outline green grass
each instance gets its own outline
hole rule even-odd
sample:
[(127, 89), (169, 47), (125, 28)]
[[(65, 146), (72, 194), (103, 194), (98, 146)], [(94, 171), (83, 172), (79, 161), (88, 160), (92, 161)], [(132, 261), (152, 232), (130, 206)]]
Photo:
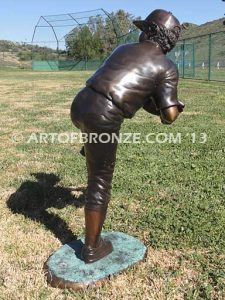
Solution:
[[(187, 80), (180, 80), (179, 96), (186, 105), (185, 113), (171, 126), (162, 126), (157, 117), (149, 115), (141, 109), (132, 120), (125, 120), (121, 132), (140, 132), (142, 137), (149, 133), (172, 133), (181, 135), (181, 143), (163, 143), (119, 144), (116, 167), (113, 184), (112, 198), (107, 219), (105, 223), (105, 230), (117, 230), (126, 232), (143, 240), (149, 249), (147, 258), (144, 262), (111, 279), (105, 286), (80, 292), (58, 290), (47, 286), (42, 269), (43, 263), (53, 251), (76, 235), (81, 236), (84, 230), (83, 204), (83, 190), (86, 185), (86, 176), (85, 161), (79, 154), (80, 144), (27, 144), (26, 141), (32, 132), (59, 133), (77, 131), (72, 125), (69, 115), (70, 105), (74, 96), (83, 85), (91, 72), (42, 72), (0, 70), (1, 97), (0, 102), (1, 113), (0, 152), (1, 163), (0, 168), (0, 223), (2, 231), (0, 237), (0, 299), (160, 299), (224, 299), (225, 218), (224, 201), (225, 183), (224, 179), (225, 135), (225, 86), (221, 83)], [(13, 142), (11, 137), (15, 134), (23, 134), (23, 141)], [(207, 134), (207, 143), (201, 143), (201, 133)], [(196, 143), (192, 139), (191, 133), (195, 133)]]
[[(193, 79), (208, 80), (209, 78), (209, 71), (208, 67), (204, 69), (203, 69), (199, 67), (195, 67), (194, 73), (192, 69), (185, 68), (184, 75), (185, 73), (184, 78), (189, 79)], [(214, 64), (211, 68), (210, 76), (210, 80), (215, 81), (225, 81), (225, 71), (224, 67), (219, 69), (219, 70), (215, 67), (216, 63), (215, 61)], [(183, 70), (181, 66), (179, 70), (182, 75)], [(202, 62), (198, 63), (201, 64), (201, 63)]]

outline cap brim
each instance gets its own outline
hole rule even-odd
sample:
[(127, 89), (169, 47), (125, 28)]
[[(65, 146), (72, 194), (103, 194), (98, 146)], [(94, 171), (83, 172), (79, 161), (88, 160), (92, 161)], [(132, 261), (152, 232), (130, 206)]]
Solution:
[(148, 30), (148, 23), (144, 20), (137, 20), (133, 21), (133, 24), (141, 30), (144, 31)]

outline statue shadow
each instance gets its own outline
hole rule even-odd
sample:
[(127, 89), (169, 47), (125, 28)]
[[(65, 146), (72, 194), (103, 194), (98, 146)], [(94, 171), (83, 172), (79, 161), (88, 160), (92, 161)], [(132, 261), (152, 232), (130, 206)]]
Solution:
[[(31, 173), (37, 179), (33, 181), (27, 181), (21, 184), (17, 191), (11, 195), (7, 201), (8, 208), (15, 214), (21, 214), (30, 219), (43, 224), (49, 230), (64, 244), (77, 239), (77, 237), (70, 229), (67, 223), (56, 214), (48, 211), (49, 208), (54, 208), (61, 209), (71, 205), (79, 208), (84, 206), (84, 200), (85, 188), (81, 187), (75, 188), (66, 188), (58, 185), (60, 178), (56, 175), (52, 173), (48, 174), (44, 173)], [(72, 191), (79, 195), (78, 196), (72, 195)]]

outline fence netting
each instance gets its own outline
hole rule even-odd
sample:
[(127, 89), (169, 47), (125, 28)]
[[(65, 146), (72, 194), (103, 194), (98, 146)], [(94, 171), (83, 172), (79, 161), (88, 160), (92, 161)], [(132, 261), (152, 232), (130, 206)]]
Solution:
[(182, 40), (176, 46), (168, 55), (176, 64), (178, 68), (180, 76), (184, 78), (190, 78), (197, 79), (210, 80), (225, 81), (225, 31), (215, 33)]
[[(223, 31), (205, 35), (179, 40), (176, 46), (167, 56), (177, 65), (179, 72), (181, 78), (187, 78), (207, 80), (225, 81), (225, 31)], [(89, 59), (85, 57), (78, 59), (74, 59), (68, 56), (67, 52), (63, 50), (52, 52), (47, 44), (41, 48), (34, 45), (26, 44), (5, 44), (3, 40), (0, 44), (0, 67), (8, 67), (31, 68), (36, 71), (67, 71), (95, 70), (104, 62), (108, 55), (93, 59)], [(116, 43), (114, 47), (121, 44), (136, 42), (138, 41), (139, 31), (134, 29), (127, 34), (120, 34), (116, 39)], [(111, 40), (115, 43), (115, 37)]]
[[(190, 38), (179, 41), (176, 46), (167, 56), (177, 65), (179, 71), (180, 77), (185, 78), (208, 80), (225, 81), (225, 31), (221, 32), (213, 33), (207, 35)], [(95, 70), (103, 63), (106, 58), (99, 60), (68, 60), (65, 55), (57, 58), (57, 61), (46, 60), (38, 61), (34, 60), (32, 65), (34, 70), (87, 70)], [(138, 31), (134, 30), (128, 34), (120, 37), (118, 40), (118, 44), (137, 42), (139, 34)]]

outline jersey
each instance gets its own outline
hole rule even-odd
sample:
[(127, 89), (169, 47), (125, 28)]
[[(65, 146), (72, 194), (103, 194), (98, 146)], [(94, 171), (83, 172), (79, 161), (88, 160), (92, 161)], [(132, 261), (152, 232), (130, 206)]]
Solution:
[(129, 118), (133, 117), (137, 110), (144, 106), (147, 101), (151, 101), (153, 99), (158, 110), (179, 104), (177, 97), (178, 71), (176, 66), (172, 61), (167, 58), (158, 45), (150, 41), (143, 41), (145, 42), (127, 44), (117, 47), (100, 68), (87, 80), (86, 85), (99, 93), (103, 94), (106, 98), (110, 100), (123, 111), (125, 117)]

